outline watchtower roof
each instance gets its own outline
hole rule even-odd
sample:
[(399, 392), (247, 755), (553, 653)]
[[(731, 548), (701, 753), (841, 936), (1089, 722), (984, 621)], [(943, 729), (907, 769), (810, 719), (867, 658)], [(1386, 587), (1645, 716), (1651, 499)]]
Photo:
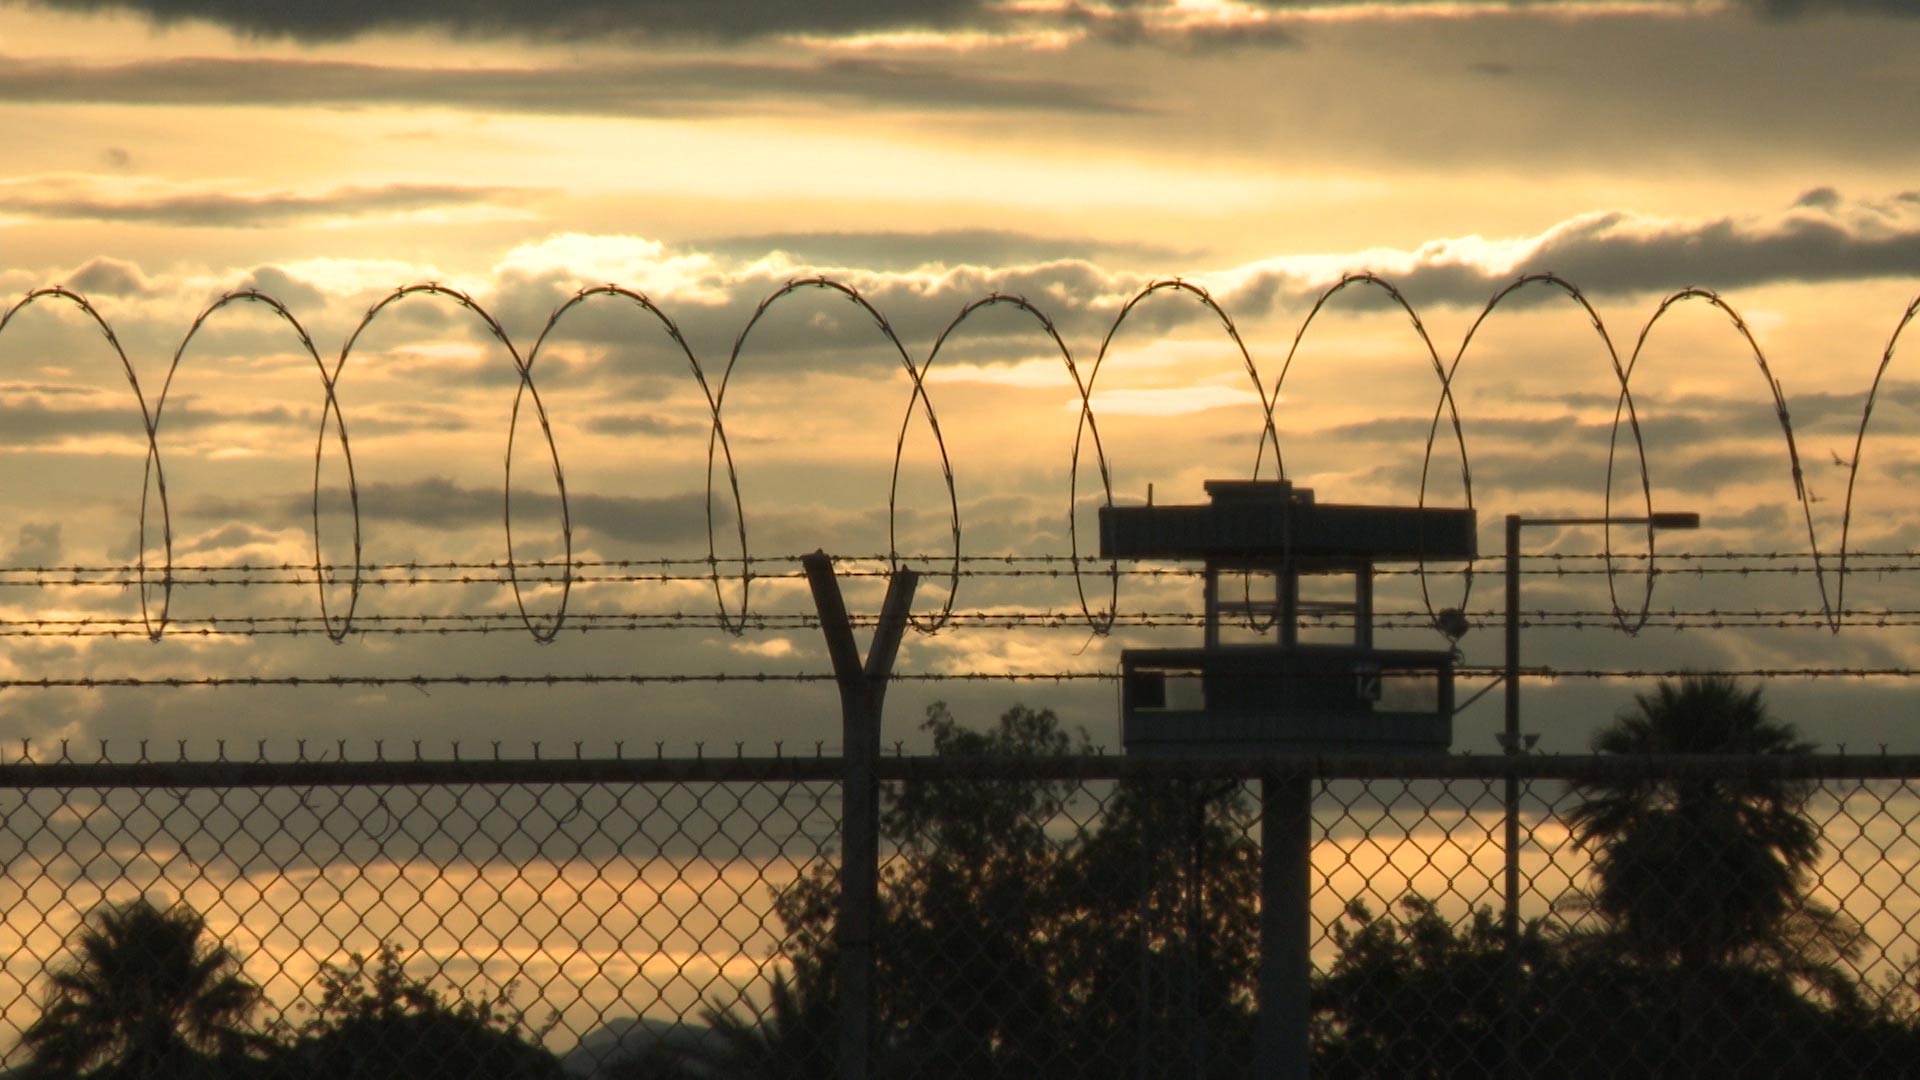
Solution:
[(1100, 511), (1100, 554), (1106, 558), (1194, 559), (1211, 561), (1329, 560), (1343, 562), (1377, 562), (1470, 559), (1477, 556), (1476, 519), (1473, 509), (1327, 504), (1315, 502), (1312, 491), (1283, 480), (1209, 480), (1204, 485), (1211, 502), (1203, 504), (1103, 507)]

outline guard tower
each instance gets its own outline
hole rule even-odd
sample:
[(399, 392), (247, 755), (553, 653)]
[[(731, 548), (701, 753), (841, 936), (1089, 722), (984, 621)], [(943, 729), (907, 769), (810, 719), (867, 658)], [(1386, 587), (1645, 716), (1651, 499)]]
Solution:
[(1477, 552), (1474, 510), (1322, 504), (1289, 481), (1207, 481), (1210, 504), (1101, 508), (1101, 554), (1105, 558), (1199, 560), (1204, 562), (1205, 640), (1200, 648), (1130, 649), (1122, 653), (1122, 723), (1126, 751), (1146, 755), (1306, 753), (1446, 753), (1451, 741), (1454, 660), (1450, 651), (1375, 649), (1373, 642), (1373, 573), (1377, 563), (1472, 559)]

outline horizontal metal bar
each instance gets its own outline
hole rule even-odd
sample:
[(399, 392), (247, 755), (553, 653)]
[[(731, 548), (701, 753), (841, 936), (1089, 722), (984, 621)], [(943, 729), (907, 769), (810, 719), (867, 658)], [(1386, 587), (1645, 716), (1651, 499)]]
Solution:
[(1648, 778), (1758, 777), (1811, 780), (1920, 779), (1920, 755), (1614, 755), (1390, 754), (1278, 754), (1267, 756), (1128, 757), (1121, 755), (1081, 755), (1047, 758), (979, 757), (896, 757), (883, 759), (880, 770), (883, 780), (1008, 779), (1104, 780), (1203, 777), (1251, 779), (1272, 775), (1348, 780), (1387, 779), (1488, 780), (1512, 777), (1535, 780), (1598, 780)]
[(803, 757), (717, 757), (697, 758), (414, 760), (298, 762), (247, 762), (19, 763), (0, 766), (0, 788), (109, 788), (113, 787), (204, 788), (394, 786), (717, 782), (722, 783), (837, 780), (843, 767), (839, 756)]
[[(1890, 754), (1597, 756), (1593, 755), (1300, 755), (1158, 758), (1089, 754), (1052, 757), (976, 756), (885, 756), (878, 763), (879, 778), (886, 781), (979, 780), (1092, 780), (1208, 778), (1253, 779), (1268, 773), (1332, 780), (1487, 780), (1503, 778), (1568, 781), (1649, 778), (1765, 777), (1804, 780), (1920, 779), (1920, 754)], [(607, 759), (401, 760), (342, 762), (65, 762), (0, 764), (0, 789), (67, 788), (231, 788), (545, 784), (837, 782), (844, 766), (838, 756)]]

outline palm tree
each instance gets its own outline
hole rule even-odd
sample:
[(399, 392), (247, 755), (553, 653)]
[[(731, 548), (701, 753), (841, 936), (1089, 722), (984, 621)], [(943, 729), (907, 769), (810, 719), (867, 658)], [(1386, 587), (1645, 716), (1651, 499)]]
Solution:
[(771, 981), (770, 1005), (764, 1013), (750, 1006), (740, 1012), (716, 998), (700, 1013), (707, 1030), (687, 1029), (689, 1037), (676, 1045), (658, 1038), (643, 1051), (616, 1061), (607, 1071), (608, 1080), (823, 1080), (837, 1075), (838, 998), (823, 980), (803, 975), (798, 982), (777, 969)]
[[(1646, 773), (1574, 784), (1581, 801), (1569, 818), (1576, 842), (1593, 852), (1595, 884), (1589, 902), (1637, 957), (1646, 961), (1674, 961), (1695, 968), (1743, 959), (1770, 959), (1787, 968), (1844, 955), (1852, 948), (1842, 919), (1804, 897), (1805, 879), (1822, 850), (1816, 829), (1801, 811), (1809, 784), (1750, 769), (1725, 774), (1672, 777)], [(1686, 675), (1676, 680), (1663, 679), (1592, 737), (1595, 753), (1636, 756), (1666, 754), (1803, 754), (1814, 748), (1792, 726), (1768, 713), (1759, 688), (1744, 689), (1728, 676)], [(1811, 966), (1796, 973), (1814, 976)]]
[(214, 1058), (235, 1061), (265, 1048), (267, 1040), (251, 1028), (249, 1018), (261, 999), (261, 989), (244, 976), (238, 959), (223, 945), (207, 942), (205, 919), (183, 903), (162, 907), (145, 898), (100, 907), (90, 916), (77, 941), (77, 962), (52, 970), (42, 1014), (23, 1032), (22, 1041), (32, 1055), (23, 1077), (88, 1077), (149, 1080), (193, 1073)]

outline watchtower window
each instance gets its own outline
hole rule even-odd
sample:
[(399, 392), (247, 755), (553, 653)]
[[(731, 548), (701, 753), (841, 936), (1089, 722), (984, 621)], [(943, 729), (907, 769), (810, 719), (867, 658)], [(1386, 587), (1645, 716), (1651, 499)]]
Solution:
[(1389, 668), (1379, 673), (1379, 693), (1375, 708), (1386, 712), (1409, 713), (1428, 713), (1451, 712), (1452, 703), (1441, 673), (1429, 668)]
[(1273, 569), (1223, 569), (1216, 571), (1212, 585), (1215, 594), (1212, 621), (1217, 645), (1272, 645), (1278, 640), (1285, 621), (1285, 578)]
[(1295, 607), (1295, 640), (1298, 644), (1370, 647), (1371, 641), (1371, 576), (1369, 572), (1347, 569), (1301, 574), (1297, 580), (1298, 597)]

